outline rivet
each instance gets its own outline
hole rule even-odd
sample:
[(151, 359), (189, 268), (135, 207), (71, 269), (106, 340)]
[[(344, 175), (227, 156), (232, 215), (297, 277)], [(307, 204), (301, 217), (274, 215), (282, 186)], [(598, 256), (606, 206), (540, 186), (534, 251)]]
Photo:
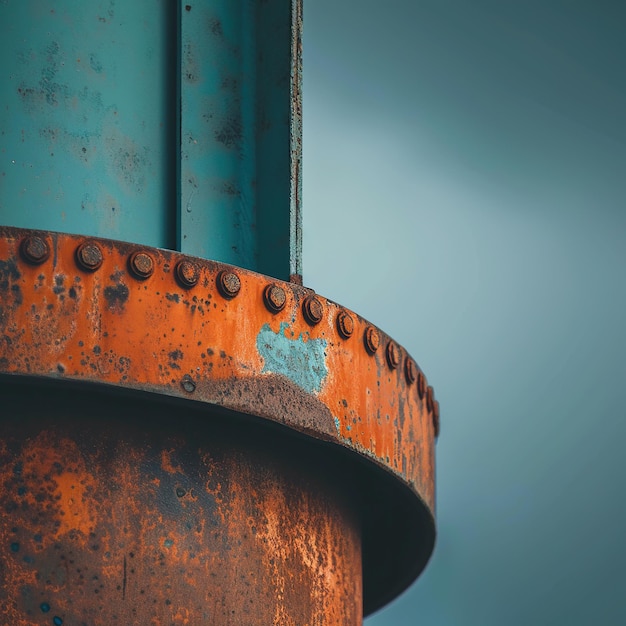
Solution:
[(49, 258), (50, 252), (48, 244), (42, 237), (35, 235), (31, 235), (22, 240), (20, 248), (24, 260), (32, 264), (38, 265), (43, 263)]
[(412, 384), (416, 381), (417, 375), (417, 367), (414, 360), (408, 356), (405, 361), (405, 376), (408, 384)]
[(433, 412), (434, 400), (435, 402), (434, 394), (434, 390), (432, 386), (428, 386), (426, 396), (426, 403), (428, 411)]
[(237, 296), (241, 288), (241, 282), (237, 274), (231, 271), (224, 270), (219, 272), (217, 279), (217, 287), (223, 297), (230, 299)]
[(324, 311), (324, 307), (318, 298), (313, 295), (309, 295), (304, 300), (302, 304), (302, 311), (307, 322), (311, 325), (316, 325), (323, 319)]
[(436, 438), (439, 436), (440, 430), (440, 415), (439, 402), (435, 400), (433, 402), (433, 420), (434, 434)]
[(401, 357), (400, 350), (399, 346), (394, 341), (390, 341), (387, 345), (386, 352), (386, 356), (388, 364), (391, 369), (396, 369), (400, 362)]
[(264, 290), (263, 294), (266, 307), (272, 312), (276, 313), (280, 311), (285, 307), (286, 301), (286, 294), (283, 288), (275, 284), (269, 284)]
[(364, 335), (364, 340), (365, 346), (369, 353), (373, 355), (377, 350), (380, 344), (380, 336), (378, 331), (374, 326), (369, 325), (365, 330)]
[(192, 261), (186, 260), (180, 260), (175, 267), (175, 273), (180, 285), (186, 288), (191, 288), (198, 283), (200, 271), (198, 265)]
[(78, 265), (83, 269), (90, 272), (96, 271), (103, 264), (103, 255), (99, 246), (93, 241), (85, 241), (76, 248), (76, 260)]
[(184, 375), (181, 381), (181, 385), (184, 390), (189, 393), (193, 393), (196, 388), (196, 384), (193, 380), (190, 375)]
[(419, 371), (417, 377), (417, 389), (420, 400), (421, 398), (422, 400), (426, 392), (426, 379), (423, 372)]
[(336, 323), (339, 334), (345, 339), (347, 339), (351, 337), (354, 331), (354, 319), (347, 311), (341, 310), (337, 315), (336, 319)]
[(143, 251), (136, 251), (129, 257), (129, 268), (132, 274), (137, 278), (142, 280), (146, 279), (152, 275), (154, 271), (154, 262), (152, 257), (147, 253)]

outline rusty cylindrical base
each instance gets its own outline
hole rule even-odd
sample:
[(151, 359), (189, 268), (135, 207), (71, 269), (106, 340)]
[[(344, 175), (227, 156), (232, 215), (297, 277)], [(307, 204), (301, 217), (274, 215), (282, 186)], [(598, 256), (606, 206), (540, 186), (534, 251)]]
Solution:
[(200, 412), (190, 405), (157, 402), (151, 397), (127, 397), (63, 386), (44, 387), (0, 382), (2, 402), (0, 427), (0, 615), (13, 626), (145, 624), (174, 625), (359, 625), (362, 621), (361, 531), (350, 488), (350, 473), (342, 461), (296, 437), (239, 416)]

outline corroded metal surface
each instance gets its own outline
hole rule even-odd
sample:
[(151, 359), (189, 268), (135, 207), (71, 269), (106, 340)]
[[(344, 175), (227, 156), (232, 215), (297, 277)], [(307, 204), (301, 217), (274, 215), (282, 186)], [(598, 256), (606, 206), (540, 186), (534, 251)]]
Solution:
[[(409, 584), (425, 565), (434, 544), (434, 443), (439, 413), (433, 391), (410, 355), (385, 334), (357, 315), (302, 287), (272, 279), (245, 270), (166, 251), (117, 242), (2, 227), (0, 231), (0, 373), (76, 382), (89, 382), (186, 399), (257, 416), (354, 453), (366, 467), (373, 465), (395, 479), (391, 488), (397, 495), (382, 514), (372, 502), (366, 506), (364, 540), (374, 547), (364, 552), (366, 612), (383, 604)], [(49, 257), (35, 262), (23, 251), (27, 237), (38, 237), (45, 244), (27, 248), (50, 249)], [(398, 520), (390, 524), (387, 514), (400, 511), (419, 529), (411, 529)], [(144, 255), (142, 266), (153, 270), (140, 277), (131, 269), (139, 254)], [(377, 532), (397, 535), (371, 539)], [(423, 533), (417, 539), (408, 536), (411, 532)]]
[(172, 421), (170, 405), (69, 389), (60, 394), (46, 390), (42, 395), (15, 383), (10, 389), (0, 383), (3, 405), (0, 435), (0, 621), (13, 626), (142, 624), (208, 626), (328, 625), (360, 626), (362, 618), (361, 532), (352, 485), (336, 478), (347, 475), (343, 461), (320, 455), (303, 441), (209, 413), (199, 419), (192, 408), (178, 406)]

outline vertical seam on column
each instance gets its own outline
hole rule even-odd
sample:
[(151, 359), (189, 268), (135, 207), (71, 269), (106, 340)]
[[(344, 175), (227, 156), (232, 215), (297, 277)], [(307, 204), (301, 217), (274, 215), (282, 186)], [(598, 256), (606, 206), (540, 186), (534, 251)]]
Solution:
[(290, 203), (290, 275), (302, 276), (302, 129), (302, 0), (291, 0), (291, 69), (290, 92), (290, 158), (291, 162)]
[(176, 14), (175, 31), (176, 42), (175, 46), (176, 50), (175, 77), (174, 77), (176, 93), (175, 100), (175, 123), (173, 124), (175, 135), (174, 141), (176, 154), (175, 181), (176, 196), (173, 208), (175, 212), (175, 249), (182, 252), (182, 215), (181, 217), (182, 203), (181, 161), (182, 155), (181, 136), (182, 114), (182, 91), (181, 87), (182, 73), (182, 10), (183, 12), (182, 0), (177, 0), (176, 5)]

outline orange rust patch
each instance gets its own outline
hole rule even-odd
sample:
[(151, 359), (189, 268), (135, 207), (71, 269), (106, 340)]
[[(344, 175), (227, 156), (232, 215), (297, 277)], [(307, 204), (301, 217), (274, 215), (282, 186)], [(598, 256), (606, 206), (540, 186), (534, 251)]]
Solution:
[[(60, 616), (67, 624), (230, 624), (237, 623), (264, 626), (281, 617), (282, 623), (319, 624), (323, 615), (329, 623), (359, 626), (362, 614), (360, 524), (348, 485), (336, 485), (333, 461), (320, 466), (316, 452), (285, 439), (285, 433), (243, 432), (225, 422), (201, 429), (196, 421), (179, 416), (176, 425), (158, 427), (136, 418), (136, 406), (123, 399), (114, 405), (114, 418), (104, 409), (87, 404), (83, 395), (79, 404), (50, 405), (46, 418), (21, 398), (10, 402), (0, 426), (0, 506), (5, 513), (0, 519), (0, 613), (8, 623), (33, 625), (34, 616)], [(167, 450), (172, 473), (161, 464), (163, 450)], [(54, 431), (41, 426), (49, 420), (55, 424)], [(184, 422), (185, 437), (177, 430)], [(291, 454), (279, 454), (290, 446)], [(158, 486), (149, 478), (158, 476)]]
[(59, 536), (72, 531), (78, 531), (87, 537), (95, 528), (95, 518), (85, 482), (94, 483), (87, 474), (78, 475), (74, 473), (66, 472), (61, 474), (54, 479), (57, 484), (53, 497), (58, 502), (60, 517)]

